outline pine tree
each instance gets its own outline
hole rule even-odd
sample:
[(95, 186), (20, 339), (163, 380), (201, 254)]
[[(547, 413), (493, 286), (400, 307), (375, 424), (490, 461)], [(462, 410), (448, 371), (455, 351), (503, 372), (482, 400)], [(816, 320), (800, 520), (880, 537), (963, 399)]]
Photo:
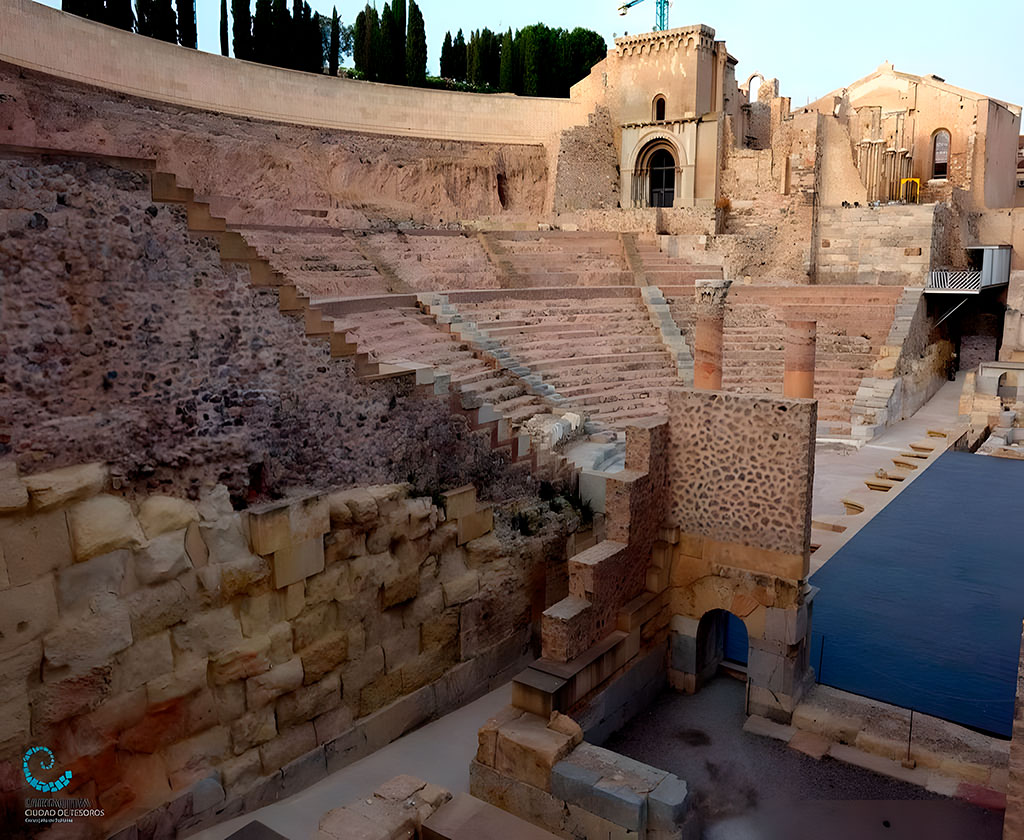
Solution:
[(406, 41), (406, 80), (409, 85), (422, 85), (426, 78), (427, 49), (424, 19), (418, 5), (414, 0), (410, 0), (409, 9), (408, 31)]
[(452, 58), (452, 78), (459, 81), (465, 81), (467, 76), (467, 47), (462, 30), (460, 29), (453, 43)]
[(183, 46), (195, 49), (197, 48), (197, 33), (195, 0), (177, 0), (177, 34), (179, 43)]
[(252, 21), (250, 11), (250, 0), (232, 0), (232, 36), (234, 57), (248, 60), (252, 58)]
[(338, 71), (340, 48), (340, 23), (336, 7), (333, 8), (330, 30), (330, 35), (328, 57), (329, 76), (337, 76)]
[(504, 92), (513, 92), (515, 88), (515, 77), (514, 42), (511, 27), (502, 38), (500, 56), (500, 70), (499, 89)]
[(131, 0), (107, 0), (104, 22), (111, 26), (122, 29), (129, 32), (133, 31), (135, 22), (135, 17), (132, 9)]
[(454, 77), (453, 56), (453, 45), (450, 31), (447, 31), (445, 36), (441, 50), (440, 57), (440, 77), (450, 79)]

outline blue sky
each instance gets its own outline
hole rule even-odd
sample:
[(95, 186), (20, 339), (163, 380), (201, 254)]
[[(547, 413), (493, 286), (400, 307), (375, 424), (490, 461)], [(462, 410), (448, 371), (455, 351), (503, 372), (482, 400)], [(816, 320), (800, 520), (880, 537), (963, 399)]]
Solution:
[[(733, 0), (728, 3), (702, 6), (677, 1), (670, 11), (670, 27), (702, 22), (712, 26), (739, 62), (737, 73), (742, 80), (755, 71), (781, 80), (781, 91), (798, 106), (868, 74), (885, 60), (893, 62), (898, 70), (921, 74), (934, 73), (957, 85), (1024, 106), (1024, 45), (1020, 44), (1021, 7), (1011, 0), (977, 0), (969, 2), (909, 0), (887, 3), (840, 4), (827, 1), (774, 3)], [(521, 0), (515, 3), (494, 3), (464, 0), (421, 0), (420, 5), (427, 27), (429, 69), (436, 73), (441, 44), (446, 30), (488, 28), (497, 31), (538, 22), (568, 28), (583, 26), (598, 31), (611, 43), (613, 36), (651, 30), (655, 18), (655, 0), (646, 0), (621, 18), (616, 11), (619, 0), (563, 0), (556, 2)], [(200, 49), (219, 53), (219, 0), (196, 0)], [(343, 21), (350, 24), (365, 3), (343, 0), (336, 4)], [(329, 14), (335, 0), (309, 0), (313, 10)], [(59, 7), (61, 0), (46, 0), (47, 5)]]

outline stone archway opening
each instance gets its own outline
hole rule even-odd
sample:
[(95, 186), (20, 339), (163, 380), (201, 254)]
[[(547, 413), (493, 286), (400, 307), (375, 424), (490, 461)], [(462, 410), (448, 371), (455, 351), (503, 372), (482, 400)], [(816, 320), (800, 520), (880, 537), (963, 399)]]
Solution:
[(633, 177), (633, 201), (635, 206), (662, 208), (670, 208), (674, 206), (678, 187), (680, 169), (678, 154), (673, 144), (668, 139), (657, 139), (645, 146), (638, 155)]
[(725, 609), (712, 609), (703, 615), (698, 624), (696, 638), (696, 689), (708, 682), (721, 672), (746, 680), (746, 669), (749, 656), (749, 636), (744, 621)]

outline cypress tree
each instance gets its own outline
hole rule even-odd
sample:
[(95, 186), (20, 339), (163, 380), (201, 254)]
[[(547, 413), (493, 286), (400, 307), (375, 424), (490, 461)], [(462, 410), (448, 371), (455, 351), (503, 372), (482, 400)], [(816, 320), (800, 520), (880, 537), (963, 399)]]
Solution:
[(135, 19), (131, 4), (131, 0), (107, 0), (105, 19), (104, 20), (107, 24), (130, 32), (134, 29)]
[(270, 63), (272, 59), (271, 53), (273, 36), (273, 0), (256, 0), (255, 10), (252, 27), (252, 52), (250, 58), (255, 61), (262, 63)]
[(137, 30), (140, 34), (177, 44), (177, 22), (174, 10), (169, 0), (136, 0), (136, 8)]
[(520, 32), (523, 67), (522, 84), (522, 93), (529, 96), (538, 96), (541, 88), (542, 58), (536, 30), (538, 26), (529, 26)]
[(405, 82), (406, 74), (407, 26), (406, 0), (392, 0), (392, 12), (393, 24), (392, 37), (390, 45), (390, 59), (394, 64), (393, 78), (395, 82), (401, 84)]
[(393, 59), (395, 42), (397, 37), (395, 30), (396, 24), (392, 10), (389, 3), (385, 2), (381, 16), (381, 42), (383, 49), (383, 56), (380, 51), (377, 54), (380, 60), (378, 65), (379, 69), (379, 77), (382, 82), (393, 83), (398, 81), (396, 70)]
[(273, 0), (272, 7), (272, 37), (268, 47), (269, 63), (281, 67), (289, 67), (292, 42), (292, 19), (289, 12), (287, 0)]
[(409, 9), (408, 31), (406, 41), (406, 80), (411, 85), (422, 85), (425, 81), (426, 75), (427, 49), (424, 18), (415, 0), (410, 0)]
[(499, 86), (501, 91), (506, 92), (513, 92), (515, 89), (515, 76), (514, 49), (513, 38), (511, 29), (510, 27), (502, 38), (500, 54), (500, 71)]
[(252, 58), (252, 23), (249, 0), (232, 0), (232, 42), (235, 57), (248, 60)]
[(62, 0), (61, 10), (65, 12), (79, 16), (85, 17), (86, 15), (85, 3), (81, 0)]
[(465, 81), (467, 74), (467, 47), (462, 30), (460, 29), (453, 43), (452, 58), (452, 78), (461, 81)]
[(337, 77), (340, 51), (340, 23), (336, 7), (333, 7), (332, 18), (331, 22), (328, 60), (329, 74)]
[(356, 70), (365, 74), (368, 66), (367, 55), (368, 40), (367, 36), (368, 16), (365, 10), (357, 14), (353, 27), (353, 59)]
[(197, 49), (197, 33), (195, 0), (177, 0), (177, 29), (178, 41), (182, 45), (193, 49)]
[(450, 79), (454, 77), (453, 58), (453, 45), (450, 31), (447, 31), (445, 36), (441, 50), (440, 57), (440, 73), (441, 77)]
[(227, 10), (227, 0), (221, 0), (220, 35), (221, 54), (224, 56), (229, 56), (229, 50)]
[(366, 9), (365, 42), (365, 71), (367, 79), (374, 81), (379, 79), (381, 57), (382, 53), (382, 36), (380, 16), (375, 8), (367, 5)]

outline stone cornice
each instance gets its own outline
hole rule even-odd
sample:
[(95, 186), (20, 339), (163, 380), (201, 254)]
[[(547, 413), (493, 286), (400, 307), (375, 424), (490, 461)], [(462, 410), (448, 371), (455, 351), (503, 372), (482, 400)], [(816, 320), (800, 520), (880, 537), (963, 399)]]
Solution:
[(697, 49), (711, 52), (714, 48), (715, 29), (703, 24), (698, 24), (664, 31), (655, 31), (615, 38), (616, 53), (620, 56), (634, 55), (661, 50), (685, 48), (688, 42), (693, 39)]

